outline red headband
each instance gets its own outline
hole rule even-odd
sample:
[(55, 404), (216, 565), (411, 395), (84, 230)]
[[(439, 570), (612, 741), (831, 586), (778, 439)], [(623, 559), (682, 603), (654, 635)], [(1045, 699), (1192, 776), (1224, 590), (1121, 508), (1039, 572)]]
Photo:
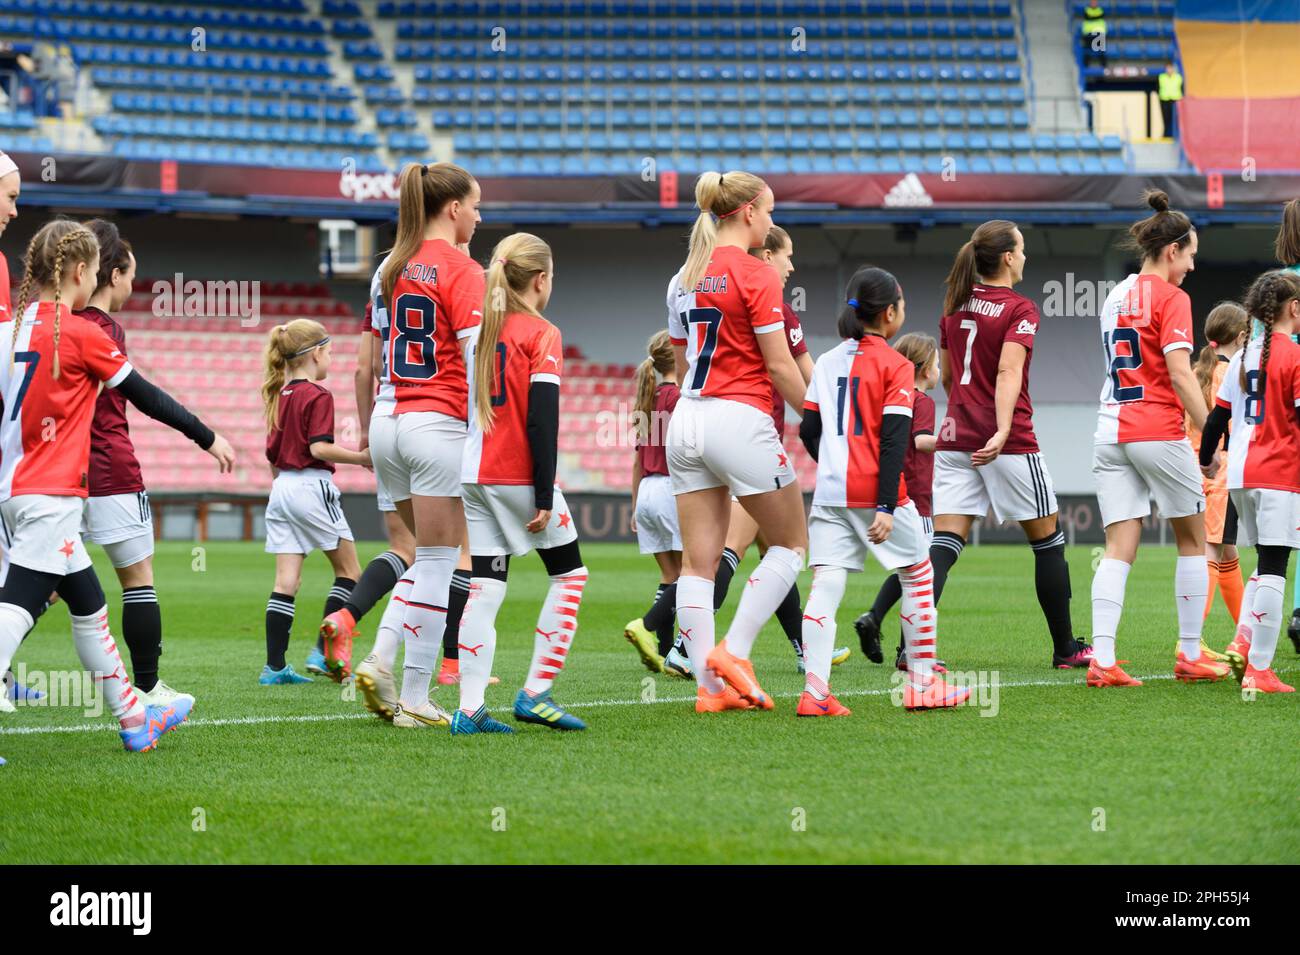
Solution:
[(736, 208), (725, 214), (717, 215), (718, 220), (720, 221), (738, 212), (747, 206), (751, 205), (761, 196), (761, 192), (749, 200), (741, 204)]

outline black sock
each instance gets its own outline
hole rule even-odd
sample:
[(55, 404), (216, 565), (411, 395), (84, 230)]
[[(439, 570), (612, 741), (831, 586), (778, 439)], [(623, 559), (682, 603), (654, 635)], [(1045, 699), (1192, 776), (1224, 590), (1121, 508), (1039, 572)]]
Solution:
[(959, 558), (965, 545), (965, 540), (958, 535), (948, 532), (935, 532), (930, 548), (930, 559), (934, 572), (934, 603), (938, 606), (949, 571)]
[[(326, 617), (342, 608), (350, 596), (356, 583), (353, 579), (342, 577), (336, 577), (328, 594), (324, 607), (323, 617)], [(324, 649), (323, 638), (318, 631), (315, 645), (317, 650), (323, 653)]]
[(714, 607), (715, 613), (725, 601), (731, 581), (736, 570), (740, 558), (731, 548), (725, 548), (715, 576), (714, 599)]
[(1069, 566), (1065, 556), (1065, 534), (1058, 529), (1052, 535), (1030, 543), (1035, 556), (1035, 583), (1039, 603), (1047, 622), (1056, 654), (1062, 656), (1072, 654), (1075, 645), (1070, 614), (1071, 587)]
[(471, 571), (457, 569), (453, 574), (450, 587), (446, 623), (443, 640), (443, 653), (444, 659), (458, 660), (459, 656), (458, 634), (461, 620), (470, 589)]
[(646, 629), (656, 633), (658, 642), (658, 652), (662, 655), (666, 655), (672, 647), (675, 635), (675, 619), (676, 583), (668, 584), (661, 584), (656, 593), (655, 602), (643, 618), (643, 623)]
[(287, 651), (294, 618), (294, 596), (273, 592), (268, 601), (266, 616), (266, 635), (267, 665), (274, 670), (282, 670), (286, 665), (285, 655)]
[(902, 590), (898, 575), (893, 573), (881, 585), (870, 611), (878, 623), (883, 621), (885, 617), (901, 598)]
[(162, 647), (162, 628), (160, 610), (154, 588), (150, 585), (123, 589), (122, 633), (131, 661), (134, 685), (143, 692), (151, 692), (157, 683), (159, 663)]
[(385, 551), (373, 559), (366, 567), (342, 607), (350, 613), (354, 621), (359, 622), (375, 605), (384, 595), (391, 591), (407, 570), (409, 565), (398, 555), (391, 551)]
[(803, 654), (802, 639), (802, 622), (803, 614), (800, 594), (796, 582), (790, 589), (776, 610), (775, 615), (797, 655), (802, 658)]

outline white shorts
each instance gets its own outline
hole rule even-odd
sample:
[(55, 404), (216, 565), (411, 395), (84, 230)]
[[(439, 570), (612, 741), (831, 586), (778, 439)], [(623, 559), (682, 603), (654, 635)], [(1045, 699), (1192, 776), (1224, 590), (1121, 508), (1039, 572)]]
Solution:
[[(376, 484), (376, 494), (379, 512), (392, 512), (396, 510), (395, 505), (379, 472), (377, 467), (374, 472)], [(377, 407), (372, 413), (369, 426), (370, 431), (373, 431), (377, 422), (395, 417), (390, 414), (379, 414)]]
[(463, 485), (463, 499), (471, 556), (524, 555), (533, 550), (549, 550), (578, 540), (572, 514), (559, 487), (555, 489), (550, 523), (540, 532), (532, 535), (525, 526), (535, 516), (534, 492), (532, 486), (512, 485), (487, 485), (467, 483)]
[(129, 567), (154, 554), (154, 526), (147, 491), (88, 498), (83, 512), (82, 535), (85, 540), (101, 545), (116, 568)]
[(1046, 517), (1057, 512), (1058, 508), (1052, 480), (1039, 452), (1019, 454), (1001, 454), (990, 463), (977, 468), (973, 465), (970, 451), (939, 450), (935, 455), (932, 510), (935, 515), (966, 515), (980, 517), (987, 515), (991, 506), (999, 522), (1018, 522)]
[(812, 505), (809, 521), (809, 566), (826, 565), (845, 568), (852, 572), (862, 572), (868, 551), (886, 570), (894, 570), (914, 565), (928, 557), (929, 542), (923, 522), (913, 502), (895, 509), (893, 528), (887, 540), (880, 544), (869, 542), (868, 531), (877, 513), (874, 509)]
[(675, 499), (672, 491), (671, 480), (667, 475), (649, 475), (642, 478), (638, 488), (635, 516), (639, 549), (641, 554), (653, 554), (682, 550), (682, 545)]
[(340, 492), (333, 482), (331, 472), (321, 469), (306, 469), (299, 471), (281, 471), (274, 480), (265, 514), (266, 538), (265, 552), (276, 554), (310, 554), (313, 550), (330, 551), (337, 549), (341, 540), (354, 540), (343, 513)]
[(392, 501), (407, 501), (412, 495), (432, 497), (461, 497), (460, 473), (467, 428), (465, 422), (437, 412), (408, 412), (395, 415), (372, 418), (369, 436), (371, 454), (377, 480)]
[(672, 415), (665, 443), (673, 493), (677, 495), (725, 485), (737, 498), (777, 490), (795, 482), (796, 475), (776, 432), (770, 415), (742, 402), (718, 398), (682, 398)]
[(85, 499), (80, 497), (32, 494), (12, 497), (0, 504), (0, 529), (3, 533), (6, 565), (16, 565), (31, 570), (65, 576), (75, 573), (91, 566), (91, 560), (80, 537)]
[(1154, 498), (1160, 515), (1166, 519), (1187, 517), (1205, 511), (1205, 500), (1202, 476), (1189, 440), (1185, 438), (1180, 440), (1148, 441), (1095, 445), (1093, 468), (1103, 528), (1124, 520), (1145, 518), (1151, 513), (1150, 502)]
[(1300, 511), (1300, 494), (1276, 489), (1230, 489), (1230, 498), (1238, 513), (1237, 546), (1280, 546), (1300, 550)]

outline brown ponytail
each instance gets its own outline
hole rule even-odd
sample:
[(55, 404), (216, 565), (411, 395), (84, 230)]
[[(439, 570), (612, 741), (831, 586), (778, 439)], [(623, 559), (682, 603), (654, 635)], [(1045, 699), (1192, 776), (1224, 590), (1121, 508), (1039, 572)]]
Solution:
[(1183, 212), (1170, 210), (1168, 194), (1160, 190), (1152, 189), (1143, 192), (1142, 201), (1154, 210), (1153, 214), (1130, 227), (1128, 235), (1121, 243), (1121, 247), (1140, 253), (1145, 261), (1157, 262), (1166, 247), (1172, 244), (1180, 248), (1187, 245), (1194, 230), (1190, 220)]
[(1283, 209), (1282, 222), (1275, 243), (1275, 257), (1284, 266), (1290, 267), (1300, 264), (1300, 197), (1286, 203)]
[(675, 360), (671, 340), (667, 330), (661, 330), (651, 337), (647, 344), (648, 357), (642, 361), (636, 373), (637, 394), (634, 409), (636, 434), (644, 442), (651, 433), (654, 398), (657, 385), (656, 373), (666, 377), (674, 372)]
[(450, 202), (464, 199), (473, 191), (474, 180), (468, 171), (452, 163), (443, 162), (427, 166), (416, 163), (408, 164), (400, 174), (398, 226), (394, 247), (381, 268), (381, 282), (383, 298), (392, 313), (392, 298), (398, 276), (423, 243), (426, 226)]
[(60, 311), (64, 265), (85, 264), (88, 268), (97, 263), (99, 248), (95, 235), (85, 227), (69, 220), (59, 219), (46, 224), (33, 237), (28, 247), (24, 273), (14, 314), (14, 327), (11, 349), (17, 343), (25, 311), (34, 294), (41, 290), (52, 291), (54, 300), (52, 377), (57, 381), (62, 373), (59, 352), (61, 324)]
[(1208, 407), (1213, 408), (1214, 398), (1211, 392), (1214, 371), (1219, 359), (1216, 347), (1232, 341), (1247, 328), (1248, 318), (1245, 309), (1237, 302), (1220, 302), (1212, 309), (1206, 319), (1205, 332), (1209, 343), (1201, 350), (1193, 369)]
[[(1264, 273), (1254, 281), (1246, 295), (1245, 306), (1250, 316), (1261, 321), (1264, 327), (1264, 334), (1259, 372), (1260, 378), (1259, 384), (1261, 401), (1263, 400), (1273, 327), (1287, 302), (1300, 297), (1300, 275), (1286, 270), (1278, 270)], [(1243, 359), (1240, 370), (1240, 385), (1245, 390), (1247, 382), (1245, 363)]]
[(987, 279), (997, 275), (1002, 266), (1001, 256), (1016, 249), (1016, 224), (1008, 220), (990, 220), (977, 227), (969, 240), (959, 250), (947, 278), (943, 314), (950, 315), (957, 311), (965, 304), (972, 289), (982, 278)]

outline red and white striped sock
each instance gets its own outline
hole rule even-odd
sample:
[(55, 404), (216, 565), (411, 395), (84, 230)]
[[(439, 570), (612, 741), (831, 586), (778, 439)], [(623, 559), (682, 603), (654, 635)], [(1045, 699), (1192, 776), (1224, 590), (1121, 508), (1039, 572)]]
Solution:
[(139, 725), (145, 718), (144, 708), (126, 674), (126, 670), (108, 625), (107, 606), (88, 616), (71, 615), (74, 643), (82, 664), (94, 677), (100, 685), (104, 698), (113, 714), (124, 728)]
[(550, 689), (556, 676), (563, 668), (576, 631), (578, 614), (589, 571), (583, 566), (562, 575), (554, 576), (536, 625), (534, 651), (524, 689), (534, 697)]
[(836, 613), (846, 590), (847, 572), (846, 568), (822, 565), (814, 567), (812, 588), (802, 618), (802, 640), (806, 673), (805, 691), (822, 701), (829, 695), (829, 680), (836, 633)]
[(934, 662), (936, 658), (937, 612), (933, 597), (933, 573), (930, 561), (926, 559), (898, 572), (902, 590), (900, 617), (905, 640), (909, 680), (915, 688), (922, 688), (929, 684), (933, 677)]
[(402, 624), (407, 602), (414, 579), (414, 567), (408, 569), (394, 587), (392, 591), (378, 628), (372, 653), (379, 657), (381, 664), (391, 672), (394, 668), (398, 648), (402, 641)]

